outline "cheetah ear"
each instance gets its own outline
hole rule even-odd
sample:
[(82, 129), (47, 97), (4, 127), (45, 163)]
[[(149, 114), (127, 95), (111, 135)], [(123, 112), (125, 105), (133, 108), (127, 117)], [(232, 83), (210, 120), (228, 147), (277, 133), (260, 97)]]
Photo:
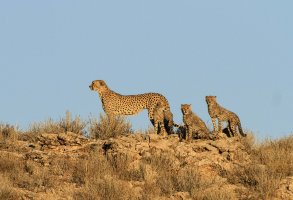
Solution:
[(100, 84), (101, 86), (105, 86), (106, 84), (104, 80), (100, 80)]

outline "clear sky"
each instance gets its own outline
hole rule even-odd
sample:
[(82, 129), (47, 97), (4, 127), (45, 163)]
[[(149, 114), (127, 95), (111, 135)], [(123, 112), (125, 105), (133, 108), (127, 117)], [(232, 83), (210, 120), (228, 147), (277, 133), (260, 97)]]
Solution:
[[(95, 79), (104, 79), (112, 90), (122, 94), (133, 94), (149, 92), (159, 92), (166, 96), (169, 101), (176, 123), (182, 123), (182, 115), (180, 111), (180, 103), (190, 103), (197, 114), (207, 123), (211, 124), (204, 98), (208, 95), (216, 95), (220, 104), (238, 114), (245, 129), (254, 131), (259, 138), (270, 137), (275, 138), (290, 134), (293, 130), (293, 13), (293, 1), (252, 0), (242, 1), (229, 0), (185, 1), (162, 0), (158, 1), (104, 1), (92, 0), (84, 1), (72, 0), (28, 1), (18, 0), (5, 1), (1, 0), (0, 5), (0, 85), (1, 92), (0, 109), (0, 121), (18, 125), (24, 128), (33, 122), (42, 121), (51, 117), (57, 120), (64, 116), (66, 109), (86, 120), (90, 114), (96, 116), (103, 112), (98, 94), (89, 90), (88, 85)], [(135, 130), (145, 129), (151, 125), (145, 111), (136, 116), (129, 118)]]

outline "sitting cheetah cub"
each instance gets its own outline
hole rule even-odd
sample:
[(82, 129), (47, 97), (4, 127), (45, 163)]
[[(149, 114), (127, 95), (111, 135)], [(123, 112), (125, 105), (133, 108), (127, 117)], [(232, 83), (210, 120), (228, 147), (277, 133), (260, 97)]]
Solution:
[[(226, 121), (228, 122), (228, 130), (230, 137), (235, 136), (236, 133), (237, 135), (237, 128), (236, 128), (238, 125), (239, 132), (241, 135), (245, 137), (246, 135), (243, 131), (241, 125), (239, 117), (234, 113), (222, 107), (218, 104), (216, 100), (216, 96), (206, 96), (206, 100), (208, 107), (208, 112), (212, 120), (214, 131), (215, 132), (221, 132), (222, 130), (221, 122)], [(218, 119), (218, 130), (216, 124), (216, 123), (216, 119)]]
[(190, 104), (181, 104), (181, 109), (183, 116), (183, 120), (186, 130), (186, 138), (189, 142), (191, 138), (192, 140), (193, 133), (195, 133), (197, 137), (202, 138), (209, 138), (209, 134), (210, 132), (203, 120), (199, 117), (193, 112)]

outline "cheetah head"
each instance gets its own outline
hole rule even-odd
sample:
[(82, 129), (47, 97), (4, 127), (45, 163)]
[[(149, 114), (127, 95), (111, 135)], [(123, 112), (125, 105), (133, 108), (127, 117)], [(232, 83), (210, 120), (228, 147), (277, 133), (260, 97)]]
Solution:
[(208, 96), (204, 97), (206, 98), (207, 105), (208, 104), (215, 102), (216, 102), (216, 96)]
[(91, 90), (101, 92), (108, 89), (107, 85), (106, 85), (105, 81), (101, 80), (96, 80), (92, 81), (91, 85), (89, 85), (89, 87)]
[(191, 104), (181, 104), (181, 110), (183, 115), (191, 113)]

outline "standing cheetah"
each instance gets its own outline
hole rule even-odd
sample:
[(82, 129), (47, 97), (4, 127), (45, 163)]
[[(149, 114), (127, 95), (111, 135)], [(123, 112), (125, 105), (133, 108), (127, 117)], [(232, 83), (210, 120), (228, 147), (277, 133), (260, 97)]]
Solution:
[[(230, 137), (235, 136), (233, 135), (237, 134), (237, 128), (236, 128), (238, 125), (239, 132), (241, 135), (245, 137), (246, 135), (243, 131), (241, 125), (239, 117), (234, 113), (222, 107), (218, 104), (216, 100), (216, 96), (206, 96), (206, 100), (208, 107), (208, 112), (212, 120), (214, 131), (215, 132), (221, 132), (222, 130), (221, 122), (226, 121), (228, 122), (228, 130)], [(216, 124), (216, 123), (216, 119), (218, 119), (218, 130)]]
[[(161, 102), (165, 109), (170, 111), (170, 107), (168, 102), (166, 98), (162, 95), (158, 93), (148, 93), (133, 95), (122, 95), (115, 92), (110, 89), (103, 80), (93, 80), (90, 86), (90, 89), (99, 93), (100, 98), (102, 102), (103, 109), (108, 116), (125, 115), (133, 115), (139, 113), (141, 110), (146, 109), (148, 110), (148, 115), (151, 122), (154, 126), (154, 110), (158, 102)], [(164, 124), (166, 130), (169, 134), (173, 133), (173, 127), (169, 121), (173, 121), (173, 119), (166, 119), (165, 117)]]

